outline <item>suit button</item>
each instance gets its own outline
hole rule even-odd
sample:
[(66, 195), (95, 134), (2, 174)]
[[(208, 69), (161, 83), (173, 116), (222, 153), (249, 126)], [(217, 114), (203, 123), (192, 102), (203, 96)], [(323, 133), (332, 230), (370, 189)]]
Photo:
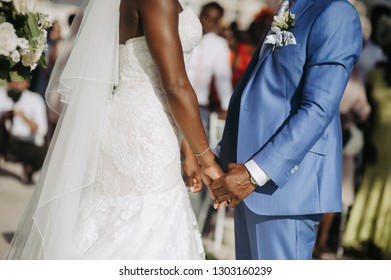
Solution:
[(295, 171), (292, 167), (291, 172), (292, 175), (293, 173), (294, 175)]
[(294, 167), (295, 172), (296, 171), (298, 170), (298, 166), (296, 164)]

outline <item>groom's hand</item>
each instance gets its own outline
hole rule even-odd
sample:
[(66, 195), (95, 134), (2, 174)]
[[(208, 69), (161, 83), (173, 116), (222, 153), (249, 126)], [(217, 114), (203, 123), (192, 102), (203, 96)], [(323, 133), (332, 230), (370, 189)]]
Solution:
[(227, 201), (229, 202), (229, 206), (233, 208), (238, 205), (241, 201), (249, 195), (255, 190), (255, 186), (250, 182), (250, 176), (244, 164), (239, 164), (231, 163), (228, 167), (229, 171), (223, 176), (212, 183), (211, 188), (216, 197), (216, 200), (220, 202)]

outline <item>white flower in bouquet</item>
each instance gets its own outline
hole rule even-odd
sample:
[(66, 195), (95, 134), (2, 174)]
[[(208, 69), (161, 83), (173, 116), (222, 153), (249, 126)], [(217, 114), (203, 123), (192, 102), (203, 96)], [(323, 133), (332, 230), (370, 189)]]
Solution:
[(47, 33), (46, 29), (52, 25), (47, 14), (35, 12), (34, 0), (0, 0), (0, 79), (6, 80), (19, 79), (25, 80), (31, 78), (31, 73), (37, 66), (46, 67), (46, 57), (45, 50), (47, 47)]
[(13, 25), (7, 22), (5, 22), (0, 24), (0, 55), (9, 56), (11, 52), (15, 51), (18, 45), (18, 37), (16, 34), (16, 30), (15, 30)]
[(23, 52), (23, 50), (25, 50), (29, 48), (29, 41), (27, 39), (23, 38), (19, 38), (19, 47), (21, 48), (21, 52)]
[(44, 29), (46, 29), (52, 26), (52, 24), (50, 20), (49, 21), (49, 16), (47, 14), (39, 13), (37, 14), (38, 20), (38, 27), (42, 30), (47, 31)]
[(13, 0), (13, 5), (17, 13), (24, 15), (30, 13), (34, 13), (35, 11), (35, 5), (33, 0)]
[(20, 60), (20, 53), (16, 50), (14, 51), (10, 54), (10, 56), (11, 60), (16, 63), (18, 63)]
[(38, 50), (30, 50), (23, 54), (22, 57), (22, 64), (27, 67), (30, 67), (32, 71), (33, 70), (36, 68), (37, 64), (36, 62), (38, 61), (42, 54), (43, 53)]

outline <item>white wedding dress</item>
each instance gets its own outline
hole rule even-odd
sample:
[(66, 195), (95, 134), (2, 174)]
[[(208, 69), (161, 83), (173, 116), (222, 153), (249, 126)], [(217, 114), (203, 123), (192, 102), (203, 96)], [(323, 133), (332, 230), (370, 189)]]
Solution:
[[(85, 189), (82, 194), (82, 211), (79, 223), (79, 255), (81, 259), (197, 259), (205, 257), (196, 221), (181, 174), (179, 145), (180, 135), (169, 113), (156, 68), (144, 37), (127, 40), (125, 45), (120, 45), (120, 70), (119, 83), (113, 94), (108, 111), (102, 137), (97, 176), (93, 187)], [(200, 40), (201, 32), (198, 18), (189, 8), (185, 8), (180, 15), (179, 31), (186, 61), (188, 61), (192, 50)]]
[[(78, 252), (80, 259), (204, 259), (203, 248), (196, 221), (181, 174), (179, 145), (180, 135), (168, 110), (158, 73), (144, 37), (127, 40), (120, 48), (120, 63), (119, 82), (110, 101), (102, 136), (97, 175), (93, 187), (83, 190), (81, 200), (81, 210), (76, 239), (79, 243)], [(198, 43), (201, 35), (201, 28), (198, 18), (190, 8), (186, 8), (180, 13), (179, 31), (186, 61), (188, 61), (192, 50)]]
[[(67, 191), (60, 189), (59, 193), (50, 194), (50, 189), (58, 184), (48, 180), (61, 175), (54, 176), (57, 169), (51, 171), (52, 162), (48, 162), (48, 167), (41, 179), (45, 196), (36, 191), (33, 201), (38, 201), (38, 207), (31, 203), (11, 245), (7, 259), (103, 259), (107, 260), (120, 259), (147, 259), (151, 260), (176, 259), (204, 259), (205, 255), (200, 234), (181, 173), (179, 144), (181, 136), (168, 110), (156, 65), (153, 60), (144, 37), (129, 40), (119, 48), (119, 77), (118, 84), (110, 98), (105, 105), (104, 122), (99, 139), (98, 160), (92, 181), (87, 183), (82, 187), (72, 187)], [(189, 61), (192, 50), (198, 43), (202, 35), (202, 27), (196, 14), (189, 8), (185, 8), (179, 16), (179, 32), (184, 53), (185, 63)], [(106, 4), (114, 11), (114, 7), (102, 0), (94, 3), (104, 14)], [(55, 181), (61, 183), (74, 180), (75, 172)], [(78, 136), (77, 141), (82, 141), (82, 136)], [(87, 171), (79, 171), (84, 176)], [(69, 226), (64, 221), (70, 220)], [(71, 149), (78, 150), (74, 145)]]

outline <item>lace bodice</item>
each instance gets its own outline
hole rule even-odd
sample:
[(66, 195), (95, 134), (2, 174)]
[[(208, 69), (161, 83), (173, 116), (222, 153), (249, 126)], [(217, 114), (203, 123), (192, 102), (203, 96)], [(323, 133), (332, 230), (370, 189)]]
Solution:
[[(162, 89), (157, 68), (150, 53), (144, 36), (127, 41), (120, 49), (120, 69), (119, 82), (109, 102), (100, 144), (101, 148), (96, 177), (93, 187), (86, 189), (83, 193), (82, 203), (83, 212), (80, 217), (79, 242), (79, 258), (96, 259), (102, 258), (143, 259), (186, 259), (203, 258), (203, 250), (200, 236), (181, 173), (178, 137), (179, 133), (168, 110)], [(190, 8), (184, 8), (179, 17), (179, 33), (186, 63), (190, 58), (191, 52), (201, 38), (201, 26), (198, 18)]]
[[(155, 63), (154, 62), (149, 51), (147, 43), (144, 36), (132, 39), (129, 39), (125, 44), (120, 46), (120, 83), (125, 82), (135, 82), (140, 83), (144, 81), (147, 85), (150, 81), (157, 82), (159, 81)], [(197, 17), (190, 7), (186, 7), (179, 15), (179, 33), (182, 45), (184, 55), (184, 59), (186, 64), (189, 62), (191, 53), (194, 48), (199, 42), (202, 35), (202, 27)]]

